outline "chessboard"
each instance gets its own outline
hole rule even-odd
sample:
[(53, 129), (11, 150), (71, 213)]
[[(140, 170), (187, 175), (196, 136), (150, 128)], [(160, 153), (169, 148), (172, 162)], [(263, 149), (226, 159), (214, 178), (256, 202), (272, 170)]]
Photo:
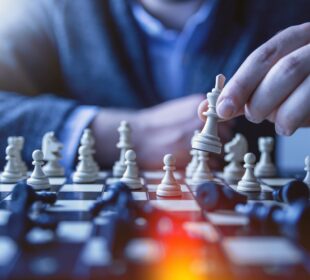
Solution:
[[(175, 172), (175, 178), (181, 186), (182, 196), (173, 198), (156, 196), (156, 190), (164, 175), (163, 171), (150, 171), (140, 172), (143, 188), (139, 190), (130, 190), (135, 204), (142, 207), (148, 205), (161, 210), (162, 219), (156, 221), (156, 229), (141, 231), (127, 241), (122, 249), (122, 253), (116, 257), (109, 245), (111, 237), (121, 240), (127, 233), (126, 227), (119, 231), (109, 223), (116, 209), (104, 209), (94, 218), (90, 213), (90, 209), (99, 198), (105, 199), (107, 187), (115, 182), (110, 171), (99, 172), (99, 179), (94, 183), (80, 184), (72, 183), (71, 179), (63, 177), (50, 178), (51, 190), (57, 193), (57, 201), (51, 205), (33, 205), (35, 211), (45, 212), (57, 220), (57, 228), (53, 231), (33, 227), (24, 237), (26, 241), (21, 243), (11, 238), (8, 223), (12, 208), (12, 194), (15, 184), (0, 184), (0, 279), (181, 279), (309, 279), (310, 271), (309, 260), (309, 251), (296, 241), (282, 234), (265, 231), (259, 231), (252, 227), (248, 216), (233, 210), (224, 210), (206, 211), (197, 200), (197, 186), (190, 185), (183, 172)], [(273, 204), (288, 208), (287, 204), (273, 201), (271, 192), (292, 180), (292, 178), (261, 179), (263, 192), (247, 199), (247, 205), (254, 203), (258, 200), (265, 205)], [(142, 227), (153, 219), (151, 214), (146, 220), (139, 218), (134, 221), (137, 227)], [(235, 185), (226, 185), (220, 174), (216, 174), (215, 182), (235, 189)]]

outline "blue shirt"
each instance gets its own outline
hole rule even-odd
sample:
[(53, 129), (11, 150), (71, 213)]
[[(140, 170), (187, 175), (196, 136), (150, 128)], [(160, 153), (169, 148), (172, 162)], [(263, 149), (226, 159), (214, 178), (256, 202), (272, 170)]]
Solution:
[[(204, 2), (198, 11), (192, 16), (189, 19), (181, 32), (167, 28), (157, 19), (148, 13), (140, 4), (135, 1), (132, 3), (133, 15), (139, 26), (142, 30), (147, 44), (148, 56), (153, 77), (157, 90), (164, 100), (168, 100), (180, 97), (188, 94), (186, 91), (188, 79), (186, 79), (189, 62), (194, 59), (199, 59), (195, 52), (207, 42), (208, 34), (212, 20), (209, 16), (211, 11), (214, 6), (215, 0), (209, 0)], [(94, 106), (80, 106), (69, 116), (60, 135), (60, 140), (64, 143), (63, 158), (67, 160), (62, 161), (66, 168), (72, 168), (75, 158), (75, 156), (83, 130), (89, 125), (100, 109)]]

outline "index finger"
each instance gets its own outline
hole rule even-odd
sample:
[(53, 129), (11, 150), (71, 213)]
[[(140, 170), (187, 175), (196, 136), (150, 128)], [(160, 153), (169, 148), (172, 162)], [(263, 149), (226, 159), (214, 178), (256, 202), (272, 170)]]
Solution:
[(251, 54), (248, 57), (240, 67), (224, 88), (217, 102), (217, 112), (221, 118), (230, 118), (234, 117), (243, 110), (244, 106), (250, 98), (251, 95), (267, 73), (278, 60), (289, 53), (309, 43), (309, 36), (304, 35), (310, 33), (310, 23), (306, 23), (304, 24), (290, 27), (279, 33), (273, 37), (257, 49)]

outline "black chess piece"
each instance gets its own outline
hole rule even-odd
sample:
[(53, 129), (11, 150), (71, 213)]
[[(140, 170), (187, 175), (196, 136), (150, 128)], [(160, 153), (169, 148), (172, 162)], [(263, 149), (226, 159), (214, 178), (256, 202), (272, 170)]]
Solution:
[(38, 193), (29, 185), (24, 181), (20, 181), (13, 189), (10, 204), (11, 211), (16, 213), (20, 212), (24, 212), (28, 210), (34, 202), (39, 201), (40, 201), (47, 204), (53, 204), (57, 201), (57, 197), (56, 193), (52, 192), (42, 192)]
[(105, 191), (106, 196), (104, 198), (100, 198), (91, 206), (90, 211), (91, 215), (94, 217), (98, 215), (103, 209), (106, 209), (110, 207), (114, 207), (121, 206), (122, 203), (126, 203), (124, 201), (128, 200), (132, 201), (133, 200), (131, 192), (128, 186), (122, 182), (118, 181), (120, 182), (113, 183), (115, 184), (108, 185)]
[(255, 203), (251, 205), (239, 205), (236, 207), (236, 211), (245, 214), (250, 218), (250, 222), (252, 226), (262, 229), (267, 232), (277, 231), (295, 240), (298, 240), (303, 245), (309, 248), (310, 246), (310, 242), (308, 239), (310, 232), (309, 220), (310, 218), (310, 204), (308, 200), (302, 199), (296, 201), (289, 206), (283, 208), (277, 205), (265, 205), (262, 203)]
[(235, 191), (229, 187), (213, 182), (207, 182), (198, 186), (197, 191), (197, 200), (200, 205), (204, 210), (211, 211), (223, 209), (233, 209), (238, 204), (243, 204), (247, 202), (247, 197)]
[(28, 233), (32, 228), (37, 227), (44, 229), (51, 230), (55, 231), (57, 227), (58, 223), (56, 219), (49, 215), (45, 213), (40, 215), (32, 220), (25, 212), (16, 213), (18, 212), (12, 212), (8, 220), (7, 227), (8, 235), (18, 243), (22, 244), (26, 241), (26, 237)]
[(307, 185), (303, 182), (298, 180), (294, 180), (289, 182), (283, 186), (273, 192), (273, 196), (276, 201), (288, 203), (292, 203), (300, 199), (309, 199), (309, 189)]

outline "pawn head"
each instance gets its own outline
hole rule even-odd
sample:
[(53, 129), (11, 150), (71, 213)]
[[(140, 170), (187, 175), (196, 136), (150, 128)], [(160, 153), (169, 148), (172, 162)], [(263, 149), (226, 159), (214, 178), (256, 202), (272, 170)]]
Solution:
[(250, 164), (254, 164), (256, 160), (256, 156), (252, 153), (248, 153), (246, 154), (245, 154), (244, 158), (244, 162)]
[(38, 149), (39, 150), (35, 150), (32, 154), (32, 157), (34, 161), (42, 161), (43, 159), (43, 153), (42, 151)]
[(134, 161), (136, 158), (136, 154), (134, 150), (128, 150), (125, 154), (125, 159), (129, 161)]
[(176, 161), (174, 156), (172, 154), (168, 154), (164, 156), (163, 161), (164, 165), (171, 166), (171, 165), (175, 165)]

